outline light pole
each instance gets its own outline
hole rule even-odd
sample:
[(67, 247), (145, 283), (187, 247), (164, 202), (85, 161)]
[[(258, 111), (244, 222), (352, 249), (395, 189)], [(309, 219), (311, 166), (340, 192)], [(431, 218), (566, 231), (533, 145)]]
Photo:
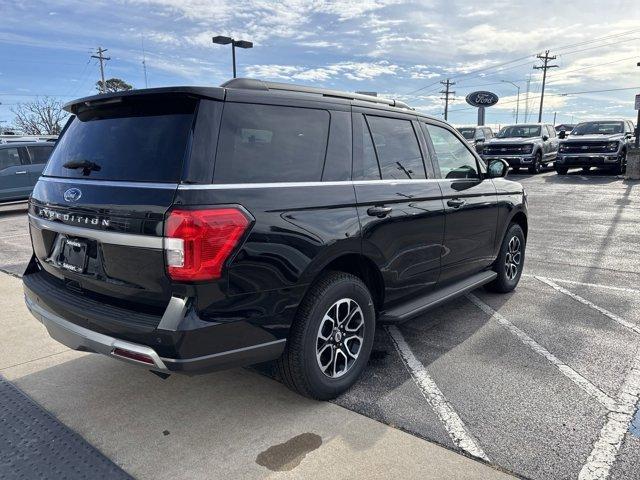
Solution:
[(253, 48), (253, 43), (249, 41), (240, 40), (236, 40), (230, 37), (220, 36), (216, 36), (212, 38), (212, 42), (215, 44), (225, 45), (230, 44), (232, 45), (232, 54), (233, 74), (233, 78), (236, 78), (236, 68), (235, 49), (236, 47), (246, 49)]
[[(635, 146), (636, 148), (640, 148), (640, 110), (639, 108), (637, 115), (637, 119), (635, 133), (634, 131), (635, 139)], [(640, 67), (640, 62), (637, 62), (637, 66)]]
[(516, 115), (516, 119), (515, 123), (518, 124), (519, 110), (519, 104), (520, 90), (520, 86), (513, 82), (504, 80), (501, 80), (501, 82), (510, 84), (517, 88), (517, 98)]

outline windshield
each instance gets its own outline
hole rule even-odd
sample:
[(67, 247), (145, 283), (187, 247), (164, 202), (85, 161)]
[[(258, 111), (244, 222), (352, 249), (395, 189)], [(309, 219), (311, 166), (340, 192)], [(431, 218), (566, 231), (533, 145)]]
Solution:
[(499, 138), (527, 138), (538, 137), (540, 136), (541, 128), (539, 125), (515, 125), (502, 128), (496, 136)]
[(474, 139), (475, 132), (475, 128), (458, 128), (457, 130), (460, 132), (465, 139), (470, 140)]
[(586, 122), (577, 125), (571, 132), (572, 135), (590, 135), (595, 134), (606, 135), (623, 133), (624, 129), (623, 126), (623, 122)]
[(188, 98), (174, 99), (164, 97), (160, 99), (132, 99), (123, 104), (94, 108), (79, 113), (71, 122), (57, 144), (42, 175), (69, 178), (83, 178), (102, 180), (158, 182), (176, 182), (181, 179), (183, 162), (190, 140), (196, 101)]

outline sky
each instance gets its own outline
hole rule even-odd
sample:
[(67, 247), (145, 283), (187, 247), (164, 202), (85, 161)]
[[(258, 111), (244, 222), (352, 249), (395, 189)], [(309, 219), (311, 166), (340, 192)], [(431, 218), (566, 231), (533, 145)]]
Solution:
[(254, 42), (254, 49), (237, 50), (238, 76), (264, 79), (350, 91), (376, 91), (382, 96), (403, 100), (423, 113), (443, 117), (442, 82), (449, 77), (455, 84), (448, 120), (455, 125), (475, 124), (477, 110), (465, 103), (465, 95), (476, 90), (489, 90), (501, 97), (497, 105), (486, 110), (486, 123), (494, 125), (513, 124), (517, 107), (520, 121), (537, 121), (542, 72), (532, 67), (541, 63), (535, 56), (548, 49), (558, 67), (549, 69), (542, 121), (568, 123), (606, 117), (635, 118), (633, 96), (640, 91), (640, 9), (636, 0), (510, 1), (432, 0), (413, 1), (393, 0), (234, 0), (82, 0), (30, 1), (0, 0), (0, 127), (12, 124), (16, 105), (45, 95), (64, 101), (96, 93), (95, 84), (100, 75), (98, 63), (91, 56), (99, 46), (108, 49), (105, 77), (120, 77), (137, 88), (177, 85), (218, 85), (232, 77), (230, 46), (213, 45), (210, 38), (216, 34)]

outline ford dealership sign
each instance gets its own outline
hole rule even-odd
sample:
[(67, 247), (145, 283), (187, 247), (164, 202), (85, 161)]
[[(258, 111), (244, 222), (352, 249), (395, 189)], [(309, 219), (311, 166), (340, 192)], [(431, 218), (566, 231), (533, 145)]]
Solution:
[(470, 93), (466, 97), (466, 102), (472, 106), (477, 107), (489, 107), (494, 105), (498, 103), (499, 97), (495, 94), (491, 92), (485, 91), (478, 91)]

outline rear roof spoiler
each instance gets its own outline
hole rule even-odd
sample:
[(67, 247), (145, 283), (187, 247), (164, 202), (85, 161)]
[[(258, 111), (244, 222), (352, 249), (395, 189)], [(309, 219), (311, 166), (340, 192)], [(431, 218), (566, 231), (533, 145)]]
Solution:
[(85, 97), (71, 101), (65, 104), (63, 108), (70, 113), (77, 114), (79, 107), (83, 106), (89, 108), (95, 106), (113, 104), (121, 102), (128, 97), (152, 95), (161, 95), (178, 94), (187, 95), (218, 100), (223, 100), (225, 93), (224, 88), (216, 87), (179, 86), (181, 87), (164, 87), (158, 88), (140, 89), (118, 92), (102, 94)]

